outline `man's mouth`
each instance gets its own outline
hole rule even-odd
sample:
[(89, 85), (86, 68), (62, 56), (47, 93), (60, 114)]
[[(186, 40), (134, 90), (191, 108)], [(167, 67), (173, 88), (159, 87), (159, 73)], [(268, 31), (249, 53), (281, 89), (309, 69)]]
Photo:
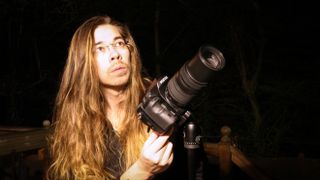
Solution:
[(112, 72), (113, 72), (124, 69), (126, 68), (121, 66), (119, 67), (117, 67), (112, 70)]
[(117, 66), (113, 68), (112, 67), (111, 73), (117, 73), (120, 72), (118, 73), (126, 71), (128, 69), (124, 66)]

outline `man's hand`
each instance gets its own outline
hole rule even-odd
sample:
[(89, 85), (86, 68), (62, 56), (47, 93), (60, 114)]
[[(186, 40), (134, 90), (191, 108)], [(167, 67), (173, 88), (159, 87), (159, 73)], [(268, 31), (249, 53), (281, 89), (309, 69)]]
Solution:
[(168, 141), (170, 135), (158, 135), (152, 132), (149, 137), (144, 144), (141, 154), (140, 158), (121, 176), (121, 179), (129, 180), (134, 180), (151, 179), (154, 175), (162, 172), (166, 170), (171, 164), (173, 160), (173, 150), (172, 152), (173, 144)]
[(143, 147), (141, 156), (137, 162), (140, 168), (144, 170), (153, 174), (156, 174), (162, 172), (168, 168), (172, 162), (173, 158), (173, 154), (172, 149), (173, 145), (172, 143), (168, 141), (169, 135), (158, 135), (152, 132), (151, 134), (145, 143)]

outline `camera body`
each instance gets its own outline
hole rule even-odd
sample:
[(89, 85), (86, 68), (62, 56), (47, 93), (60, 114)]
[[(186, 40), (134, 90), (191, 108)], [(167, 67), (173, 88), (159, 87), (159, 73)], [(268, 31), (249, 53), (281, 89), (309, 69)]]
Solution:
[(158, 81), (156, 80), (153, 81), (139, 106), (138, 107), (138, 115), (141, 120), (150, 127), (157, 132), (163, 133), (167, 131), (170, 127), (178, 122), (181, 124), (189, 117), (190, 113), (185, 109), (175, 105), (173, 100), (167, 98), (171, 96), (165, 95), (168, 93), (167, 86), (169, 79), (166, 75)]
[(215, 48), (209, 45), (205, 45), (200, 47), (198, 52), (190, 61), (186, 62), (174, 76), (170, 80), (166, 75), (158, 80), (153, 81), (138, 107), (137, 111), (140, 119), (155, 131), (161, 134), (165, 133), (175, 125), (181, 125), (187, 120), (191, 113), (187, 109), (190, 102), (204, 87), (206, 87), (216, 71), (221, 70), (225, 64), (225, 60), (221, 52)]

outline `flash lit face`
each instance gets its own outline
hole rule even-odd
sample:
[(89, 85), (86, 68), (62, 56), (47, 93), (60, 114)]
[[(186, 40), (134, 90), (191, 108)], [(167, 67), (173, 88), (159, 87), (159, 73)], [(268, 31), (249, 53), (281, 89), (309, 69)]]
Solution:
[(116, 26), (110, 25), (101, 25), (96, 28), (94, 33), (95, 47), (95, 54), (98, 70), (98, 74), (101, 84), (105, 87), (124, 87), (128, 82), (130, 75), (131, 70), (130, 61), (130, 52), (128, 47), (126, 43)]

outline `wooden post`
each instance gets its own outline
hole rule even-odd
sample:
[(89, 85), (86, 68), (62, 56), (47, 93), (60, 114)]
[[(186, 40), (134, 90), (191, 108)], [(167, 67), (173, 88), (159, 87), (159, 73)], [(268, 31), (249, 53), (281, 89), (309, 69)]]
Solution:
[(266, 180), (270, 179), (257, 168), (255, 166), (239, 149), (231, 145), (231, 137), (230, 139), (231, 129), (227, 126), (223, 126), (221, 129), (221, 135), (222, 135), (221, 139), (219, 143), (204, 143), (204, 147), (206, 154), (212, 156), (218, 156), (220, 175), (220, 179), (224, 180), (231, 179), (230, 175), (232, 166), (234, 164), (237, 166), (250, 177), (255, 180)]
[(219, 143), (218, 149), (219, 153), (219, 161), (220, 175), (221, 179), (225, 180), (226, 179), (230, 179), (230, 172), (232, 165), (231, 153), (230, 148), (231, 141), (230, 136), (231, 130), (228, 126), (224, 126), (221, 129), (221, 133), (222, 135), (221, 139)]

